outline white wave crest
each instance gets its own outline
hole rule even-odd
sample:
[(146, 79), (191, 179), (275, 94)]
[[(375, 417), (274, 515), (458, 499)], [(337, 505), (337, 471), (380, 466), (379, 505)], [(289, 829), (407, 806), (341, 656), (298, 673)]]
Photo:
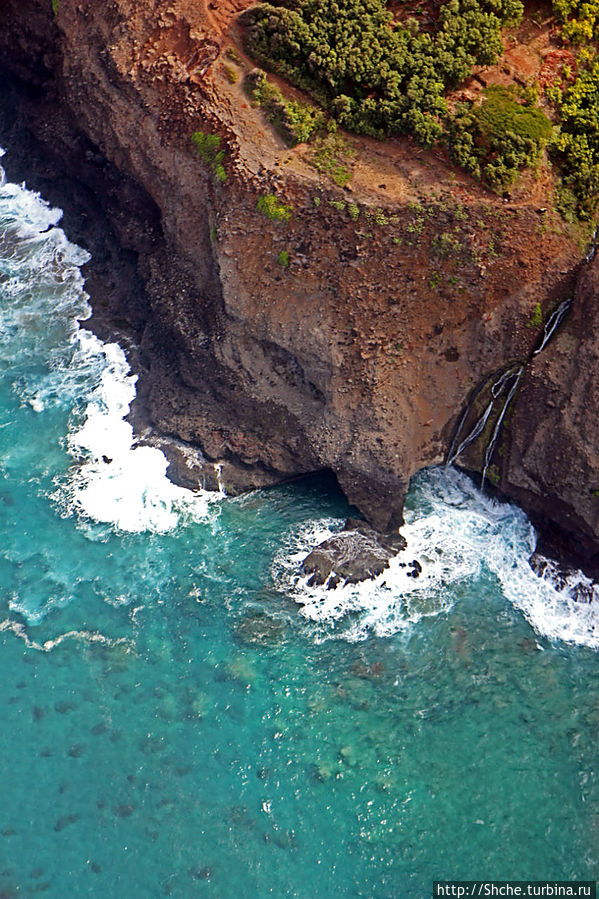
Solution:
[(175, 485), (166, 477), (168, 464), (165, 455), (157, 448), (137, 444), (132, 427), (125, 419), (135, 395), (136, 376), (132, 375), (123, 350), (116, 344), (105, 344), (88, 331), (83, 330), (78, 333), (82, 357), (96, 356), (101, 366), (100, 382), (93, 392), (85, 411), (84, 424), (69, 434), (68, 449), (79, 462), (70, 482), (70, 498), (73, 509), (97, 521), (114, 524), (119, 530), (131, 532), (145, 531), (164, 532), (174, 529), (183, 520), (199, 520), (206, 517), (212, 500), (217, 495), (202, 491), (195, 492)]
[[(447, 612), (456, 600), (456, 584), (477, 579), (485, 569), (496, 576), (507, 599), (524, 614), (537, 633), (550, 638), (579, 644), (599, 649), (599, 602), (581, 603), (573, 599), (572, 584), (584, 575), (573, 575), (566, 585), (560, 584), (549, 575), (539, 578), (527, 562), (536, 546), (535, 531), (525, 514), (513, 504), (496, 502), (481, 492), (467, 476), (451, 468), (436, 468), (420, 472), (413, 481), (403, 534), (408, 547), (390, 560), (389, 568), (376, 578), (356, 585), (345, 584), (332, 589), (308, 585), (309, 577), (299, 574), (299, 565), (308, 552), (339, 529), (341, 521), (315, 521), (290, 538), (287, 546), (276, 559), (273, 571), (275, 579), (301, 607), (301, 614), (317, 625), (321, 637), (339, 636), (352, 641), (363, 639), (370, 633), (387, 636), (409, 629), (424, 617)], [(420, 577), (413, 577), (412, 560), (417, 560), (423, 568)]]
[[(136, 377), (132, 375), (123, 350), (115, 343), (106, 344), (79, 325), (91, 312), (80, 267), (91, 259), (90, 254), (70, 242), (58, 225), (63, 211), (50, 207), (40, 196), (21, 185), (8, 183), (0, 166), (0, 281), (5, 302), (0, 310), (0, 360), (14, 372), (14, 391), (38, 414), (59, 405), (72, 409), (72, 423), (66, 448), (77, 461), (66, 484), (61, 483), (54, 497), (64, 511), (111, 525), (121, 531), (169, 531), (184, 521), (205, 518), (212, 495), (176, 487), (166, 476), (168, 463), (161, 450), (136, 443), (131, 426), (125, 419), (135, 395)], [(86, 410), (81, 423), (80, 409)]]

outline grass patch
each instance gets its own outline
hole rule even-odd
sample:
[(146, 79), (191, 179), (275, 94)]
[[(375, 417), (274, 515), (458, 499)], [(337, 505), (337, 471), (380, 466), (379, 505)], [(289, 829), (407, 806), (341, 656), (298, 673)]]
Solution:
[(230, 84), (236, 84), (239, 79), (239, 75), (238, 71), (231, 66), (223, 63), (223, 71), (225, 76), (227, 80)]
[(444, 232), (433, 239), (431, 248), (434, 254), (441, 258), (445, 258), (458, 255), (462, 252), (463, 248), (461, 240), (453, 234), (448, 232)]
[(289, 222), (293, 213), (292, 206), (283, 204), (276, 196), (270, 194), (261, 196), (258, 200), (257, 205), (257, 209), (270, 220), (277, 221)]
[(192, 134), (191, 139), (192, 145), (195, 151), (212, 172), (216, 181), (223, 183), (227, 181), (227, 175), (223, 165), (225, 151), (220, 149), (221, 143), (221, 137), (217, 134), (213, 134), (197, 131)]
[(316, 139), (312, 150), (305, 155), (306, 161), (320, 173), (329, 177), (339, 187), (345, 187), (351, 179), (352, 175), (349, 165), (351, 160), (355, 154), (353, 150), (342, 136), (336, 132), (332, 132), (323, 137)]
[(262, 108), (268, 120), (282, 137), (289, 147), (309, 141), (314, 135), (325, 127), (326, 119), (322, 111), (310, 104), (292, 100), (285, 99), (277, 86), (268, 81), (266, 74), (258, 70), (247, 76), (245, 84), (246, 90), (252, 101)]
[(283, 249), (280, 252), (277, 259), (279, 265), (285, 268), (288, 268), (290, 264), (289, 254), (288, 251)]
[(487, 89), (482, 103), (478, 106), (471, 104), (456, 104), (454, 115), (448, 122), (447, 143), (452, 159), (476, 177), (485, 181), (493, 190), (500, 191), (510, 186), (523, 168), (537, 165), (543, 150), (553, 136), (553, 125), (541, 110), (520, 97), (516, 89), (494, 86)]
[(514, 91), (501, 86), (494, 86), (486, 89), (484, 102), (476, 109), (475, 116), (483, 139), (490, 144), (496, 144), (502, 140), (506, 134), (510, 133), (539, 144), (546, 144), (552, 136), (552, 126), (550, 121), (539, 108), (524, 105), (518, 101)]
[(537, 302), (534, 309), (531, 317), (526, 326), (530, 328), (538, 329), (542, 326), (543, 322), (543, 317), (541, 303)]

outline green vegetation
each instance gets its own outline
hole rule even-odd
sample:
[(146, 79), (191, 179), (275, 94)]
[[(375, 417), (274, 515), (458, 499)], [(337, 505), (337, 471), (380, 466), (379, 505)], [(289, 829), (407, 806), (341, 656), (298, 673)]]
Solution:
[(522, 102), (514, 89), (497, 86), (485, 90), (485, 99), (478, 107), (471, 104), (459, 104), (448, 126), (448, 144), (452, 159), (476, 177), (483, 177), (494, 190), (502, 190), (512, 184), (521, 168), (535, 165), (552, 136), (552, 124), (540, 109)]
[(224, 63), (223, 67), (223, 71), (226, 77), (230, 84), (235, 84), (239, 79), (239, 75), (238, 71), (231, 66)]
[(416, 19), (409, 19), (405, 24), (395, 23), (383, 0), (282, 0), (281, 4), (261, 3), (246, 13), (244, 19), (250, 26), (247, 35), (248, 49), (256, 58), (311, 94), (344, 128), (379, 138), (391, 134), (412, 134), (421, 144), (429, 146), (441, 137), (442, 131), (441, 117), (447, 113), (444, 91), (466, 78), (475, 64), (491, 64), (502, 50), (501, 29), (505, 23), (520, 21), (523, 7), (520, 0), (449, 0), (441, 7), (435, 33), (421, 31)]
[(485, 92), (485, 100), (476, 110), (477, 121), (484, 139), (490, 142), (499, 140), (507, 131), (533, 142), (548, 141), (552, 134), (552, 125), (540, 109), (517, 102), (516, 91), (499, 86), (488, 88)]
[(274, 220), (287, 222), (291, 219), (293, 212), (292, 207), (284, 204), (275, 196), (271, 194), (261, 196), (258, 200), (257, 209), (269, 219)]
[(533, 313), (528, 323), (527, 322), (527, 327), (538, 329), (542, 326), (543, 322), (542, 308), (540, 302), (536, 303)]
[[(599, 61), (595, 60), (588, 68), (583, 70), (564, 95), (561, 105), (561, 129), (553, 148), (555, 156), (561, 164), (564, 177), (564, 187), (576, 197), (576, 212), (583, 218), (590, 218), (596, 210), (599, 202)], [(562, 203), (567, 202), (567, 195), (562, 191)]]
[(441, 283), (441, 274), (437, 271), (433, 271), (430, 278), (429, 282), (429, 286), (431, 290), (437, 290)]
[(56, 17), (57, 13), (58, 15), (60, 4), (59, 0), (52, 0), (52, 9), (53, 13)]
[[(538, 167), (546, 149), (563, 174), (563, 184), (558, 188), (556, 205), (567, 219), (592, 218), (599, 205), (599, 30), (599, 0), (552, 0), (554, 13), (561, 24), (561, 38), (575, 49), (576, 64), (562, 66), (561, 79), (545, 89), (545, 101), (553, 105), (560, 120), (556, 129), (538, 105), (541, 90), (537, 82), (518, 88), (490, 87), (481, 100), (447, 106), (446, 93), (471, 75), (474, 65), (492, 65), (502, 52), (502, 29), (519, 23), (523, 10), (522, 0), (440, 0), (435, 4), (436, 20), (393, 15), (383, 0), (275, 0), (259, 3), (244, 13), (246, 49), (263, 64), (311, 95), (327, 114), (311, 105), (285, 100), (262, 72), (254, 87), (255, 97), (291, 143), (312, 139), (315, 144), (308, 161), (343, 188), (351, 176), (341, 136), (335, 132), (336, 123), (350, 131), (378, 138), (408, 134), (425, 147), (441, 142), (447, 146), (453, 161), (498, 192), (510, 187), (524, 167)], [(416, 16), (426, 12), (422, 3), (412, 9)]]
[(553, 0), (553, 9), (559, 20), (563, 25), (563, 34), (574, 43), (582, 44), (599, 38), (599, 0)]
[(267, 117), (289, 146), (306, 142), (325, 127), (326, 121), (323, 112), (313, 105), (293, 100), (286, 100), (277, 86), (268, 81), (265, 73), (258, 70), (250, 74), (246, 80), (246, 89), (252, 100), (263, 109)]
[(219, 135), (197, 131), (192, 134), (191, 141), (195, 151), (202, 159), (205, 164), (209, 167), (217, 181), (223, 183), (227, 180), (227, 175), (223, 165), (225, 151), (220, 149), (221, 139)]
[(290, 262), (289, 258), (289, 254), (287, 250), (281, 250), (278, 256), (278, 263), (283, 267), (288, 269)]
[(326, 136), (317, 138), (313, 144), (313, 149), (304, 156), (307, 162), (315, 168), (318, 172), (331, 178), (338, 187), (345, 187), (351, 178), (350, 161), (355, 153), (342, 136), (334, 131), (330, 131)]
[(455, 256), (461, 253), (463, 248), (461, 241), (455, 234), (444, 232), (434, 238), (432, 244), (432, 251), (438, 256), (442, 258), (451, 257)]

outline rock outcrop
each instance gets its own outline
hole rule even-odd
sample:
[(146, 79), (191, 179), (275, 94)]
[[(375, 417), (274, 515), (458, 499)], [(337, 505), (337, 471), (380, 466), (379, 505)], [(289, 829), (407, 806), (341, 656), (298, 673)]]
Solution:
[(540, 529), (547, 548), (580, 564), (595, 577), (599, 576), (599, 432), (597, 414), (599, 407), (599, 261), (595, 260), (583, 269), (568, 318), (553, 340), (528, 368), (510, 422), (503, 456), (500, 486), (530, 513)]
[[(138, 433), (168, 447), (172, 473), (182, 482), (215, 485), (216, 465), (228, 492), (279, 482), (315, 470), (333, 470), (347, 496), (376, 528), (384, 531), (400, 525), (406, 488), (414, 471), (442, 460), (470, 390), (509, 361), (527, 358), (539, 335), (532, 323), (538, 303), (545, 313), (573, 289), (579, 252), (573, 235), (550, 207), (551, 177), (548, 171), (534, 184), (526, 180), (508, 201), (492, 195), (437, 154), (422, 151), (407, 140), (382, 145), (353, 138), (352, 181), (342, 189), (311, 165), (305, 148), (287, 149), (242, 91), (243, 54), (224, 65), (226, 47), (235, 39), (234, 15), (249, 4), (243, 0), (213, 5), (199, 0), (115, 0), (100, 5), (87, 0), (60, 0), (54, 15), (51, 0), (5, 0), (0, 31), (0, 141), (10, 146), (9, 175), (26, 177), (67, 209), (69, 235), (89, 245), (94, 255), (89, 286), (99, 326), (130, 337), (141, 376), (136, 412)], [(592, 333), (579, 309), (547, 358), (538, 359), (526, 380), (511, 422), (512, 440), (502, 485), (529, 509), (586, 533), (590, 553), (597, 538), (596, 443), (592, 437), (594, 404)], [(190, 135), (197, 130), (220, 137), (227, 179), (223, 184), (192, 150)], [(268, 218), (257, 208), (260, 197), (274, 197), (289, 213)], [(595, 288), (586, 279), (579, 297)]]
[[(330, 590), (340, 582), (355, 583), (380, 575), (388, 566), (389, 560), (407, 546), (405, 539), (397, 532), (385, 535), (379, 533), (365, 522), (351, 518), (346, 521), (344, 529), (319, 545), (302, 562), (302, 573), (309, 575), (309, 585), (326, 585)], [(410, 565), (415, 577), (422, 571), (420, 564), (415, 559)]]

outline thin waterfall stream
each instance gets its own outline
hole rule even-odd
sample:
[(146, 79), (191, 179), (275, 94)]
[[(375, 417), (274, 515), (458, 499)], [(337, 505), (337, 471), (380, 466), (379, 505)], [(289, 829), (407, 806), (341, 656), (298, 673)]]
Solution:
[(472, 395), (462, 415), (452, 441), (446, 460), (446, 465), (453, 465), (464, 451), (469, 446), (482, 435), (495, 409), (499, 409), (484, 455), (484, 462), (482, 467), (481, 490), (484, 486), (503, 422), (520, 384), (527, 367), (533, 359), (543, 351), (563, 321), (572, 305), (572, 300), (568, 298), (560, 303), (545, 322), (541, 336), (526, 362), (519, 364), (510, 363), (490, 386), (490, 398), (484, 409), (466, 435), (462, 437), (465, 428), (474, 405), (487, 385), (488, 381), (481, 385)]

